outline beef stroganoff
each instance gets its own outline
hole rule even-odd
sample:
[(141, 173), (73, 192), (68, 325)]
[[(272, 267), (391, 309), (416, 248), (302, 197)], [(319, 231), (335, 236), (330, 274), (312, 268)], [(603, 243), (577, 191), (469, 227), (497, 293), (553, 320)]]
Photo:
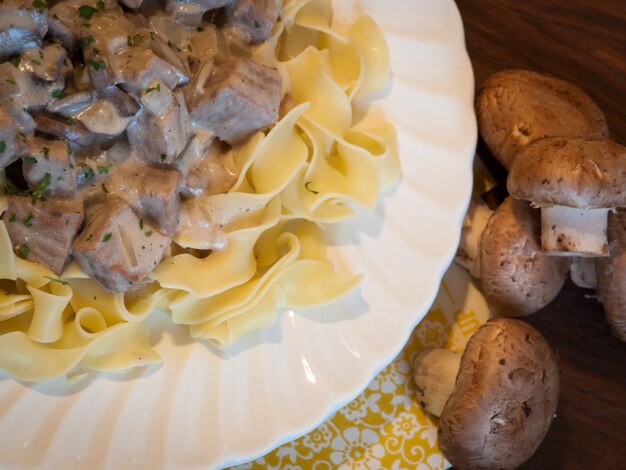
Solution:
[(400, 172), (394, 128), (388, 123), (368, 128), (354, 122), (353, 100), (383, 88), (389, 77), (389, 58), (382, 33), (370, 17), (361, 15), (344, 31), (333, 27), (330, 0), (200, 0), (189, 2), (144, 3), (134, 0), (85, 2), (68, 0), (51, 5), (38, 1), (5, 0), (1, 5), (0, 37), (7, 39), (0, 46), (0, 180), (4, 192), (0, 202), (0, 367), (15, 377), (35, 382), (81, 369), (117, 371), (161, 361), (150, 345), (145, 320), (155, 308), (169, 312), (174, 322), (189, 326), (190, 335), (223, 349), (245, 333), (274, 324), (277, 307), (307, 308), (335, 301), (357, 286), (361, 276), (339, 274), (326, 256), (322, 227), (351, 218), (356, 207), (373, 208), (382, 192), (396, 180)]

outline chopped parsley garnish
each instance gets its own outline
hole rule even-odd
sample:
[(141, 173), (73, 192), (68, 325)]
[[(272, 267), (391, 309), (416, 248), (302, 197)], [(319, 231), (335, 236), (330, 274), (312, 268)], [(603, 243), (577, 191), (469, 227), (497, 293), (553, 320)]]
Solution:
[(157, 87), (150, 87), (146, 89), (145, 94), (148, 94), (154, 91), (161, 91), (160, 84), (159, 82), (156, 86)]
[(87, 168), (83, 173), (83, 177), (86, 179), (91, 179), (95, 177), (95, 172), (93, 168)]
[(97, 12), (96, 8), (87, 5), (83, 5), (78, 8), (79, 14), (79, 16), (88, 20), (90, 20), (93, 15), (93, 14)]
[(63, 97), (63, 90), (53, 90), (51, 94), (53, 98), (58, 99), (64, 98)]
[(69, 164), (70, 169), (74, 169), (75, 167), (76, 166), (72, 163)]
[(14, 85), (17, 85), (16, 81), (12, 79), (6, 79), (6, 82)]
[(97, 169), (99, 174), (103, 174), (107, 173), (111, 170), (112, 166), (112, 164), (107, 164), (109, 165), (101, 166), (97, 166)]
[(31, 59), (30, 64), (33, 65), (40, 66), (41, 64), (42, 63), (34, 59)]
[(69, 285), (69, 282), (68, 282), (64, 280), (48, 276), (44, 275), (43, 277), (53, 282), (55, 282), (59, 283), (63, 285)]
[(85, 37), (82, 41), (84, 45), (88, 45), (94, 42), (95, 40), (93, 36), (92, 35)]
[(68, 117), (65, 121), (66, 124), (68, 125), (72, 125), (73, 123), (73, 119), (72, 117)]
[[(66, 146), (68, 155), (71, 155), (72, 153), (72, 149), (69, 142), (67, 142)], [(74, 165), (70, 164), (70, 168), (73, 168), (73, 166)]]
[(260, 22), (255, 20), (254, 25), (254, 27), (258, 29), (258, 28), (262, 27), (261, 26)]
[(160, 158), (161, 162), (165, 162), (166, 158), (167, 160), (167, 155), (165, 154), (161, 154)]
[(48, 147), (44, 147), (41, 149), (43, 154), (45, 158), (49, 158), (49, 153), (50, 149)]
[(99, 48), (95, 47), (94, 46), (93, 51), (96, 54), (100, 54), (100, 52)]
[(105, 8), (105, 6), (104, 1), (100, 0), (98, 0), (98, 2), (96, 4), (97, 9), (100, 10), (104, 10)]
[(3, 153), (6, 149), (6, 145), (5, 141), (0, 141), (0, 153)]
[(168, 40), (167, 44), (170, 48), (174, 48), (179, 52), (182, 50), (176, 45), (171, 42), (171, 40)]
[(152, 236), (153, 232), (154, 231), (147, 231), (146, 233), (145, 231), (145, 236), (148, 237)]
[(38, 163), (38, 161), (35, 157), (31, 156), (26, 156), (24, 159), (27, 163), (36, 164)]
[(196, 32), (203, 32), (204, 30), (204, 28), (200, 26), (198, 26), (196, 30), (198, 31)]
[(18, 68), (20, 64), (21, 60), (21, 58), (22, 57), (18, 56), (16, 57), (15, 57), (9, 61), (15, 68)]
[(192, 52), (192, 45), (190, 44), (187, 45), (187, 50), (190, 52)]
[(34, 197), (39, 196), (41, 196), (46, 189), (47, 189), (50, 184), (51, 180), (51, 175), (50, 173), (46, 173), (44, 177), (40, 183), (37, 187), (32, 189), (32, 194)]
[(32, 226), (33, 222), (34, 216), (32, 212), (29, 212), (27, 216), (22, 221), (25, 226), (30, 227)]
[(140, 230), (143, 230), (144, 224), (144, 219), (142, 216), (139, 221), (139, 224)]
[(101, 61), (95, 61), (94, 59), (90, 58), (88, 59), (87, 60), (88, 64), (92, 66), (95, 70), (99, 70), (107, 68), (105, 62)]
[(102, 242), (108, 242), (111, 238), (113, 233), (109, 232), (103, 235)]
[(10, 218), (9, 217), (9, 222), (14, 222), (17, 218), (16, 214), (12, 214)]
[(305, 184), (305, 189), (314, 194), (319, 194), (319, 191), (314, 190), (309, 187), (312, 183), (312, 181), (310, 181)]
[(25, 258), (29, 255), (30, 251), (30, 248), (26, 245), (22, 245), (18, 250), (18, 252), (17, 252), (20, 257)]
[(143, 42), (143, 35), (139, 34), (135, 34), (134, 36), (127, 35), (127, 45), (133, 47), (131, 46), (137, 47), (141, 46)]

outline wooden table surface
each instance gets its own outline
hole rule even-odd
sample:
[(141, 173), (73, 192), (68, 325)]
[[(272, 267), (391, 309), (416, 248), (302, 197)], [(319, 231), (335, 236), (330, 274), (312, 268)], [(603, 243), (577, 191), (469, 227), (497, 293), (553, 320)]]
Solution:
[[(606, 115), (613, 140), (626, 146), (626, 1), (618, 0), (456, 0), (465, 26), (467, 47), (473, 66), (477, 85), (494, 72), (509, 68), (522, 68), (548, 73), (570, 81), (584, 89), (597, 103)], [(626, 344), (612, 337), (604, 317), (602, 306), (592, 298), (593, 292), (579, 288), (568, 282), (559, 296), (545, 309), (527, 318), (546, 338), (558, 354), (561, 373), (561, 395), (556, 418), (546, 438), (536, 453), (522, 468), (527, 469), (626, 469)], [(485, 153), (484, 145), (479, 145), (479, 152)], [(497, 176), (502, 180), (503, 170)]]

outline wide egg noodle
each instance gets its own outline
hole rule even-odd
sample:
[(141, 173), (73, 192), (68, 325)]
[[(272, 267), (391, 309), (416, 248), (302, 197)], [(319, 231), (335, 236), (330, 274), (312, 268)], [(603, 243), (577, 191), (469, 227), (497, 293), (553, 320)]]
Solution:
[(72, 289), (67, 285), (56, 283), (49, 283), (46, 289), (39, 289), (32, 286), (27, 286), (33, 301), (33, 313), (28, 332), (28, 336), (34, 341), (45, 343), (52, 343), (58, 340), (62, 337), (64, 324), (66, 317), (66, 309), (73, 294)]

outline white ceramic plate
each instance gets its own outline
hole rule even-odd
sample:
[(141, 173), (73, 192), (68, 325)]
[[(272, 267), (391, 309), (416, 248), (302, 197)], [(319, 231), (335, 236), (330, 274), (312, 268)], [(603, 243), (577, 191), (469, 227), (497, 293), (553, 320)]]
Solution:
[(329, 230), (331, 250), (338, 268), (366, 274), (359, 292), (340, 303), (324, 309), (304, 312), (282, 312), (275, 327), (244, 338), (229, 352), (221, 355), (203, 344), (191, 342), (183, 329), (170, 325), (165, 315), (156, 314), (150, 321), (164, 365), (133, 372), (130, 376), (100, 375), (70, 387), (62, 379), (29, 387), (0, 374), (0, 468), (112, 469), (213, 468), (251, 460), (278, 445), (306, 433), (360, 393), (373, 377), (398, 354), (413, 328), (429, 308), (457, 244), (463, 216), (471, 189), (471, 166), (476, 140), (476, 127), (473, 109), (473, 76), (465, 49), (461, 18), (452, 0), (335, 0), (337, 19), (349, 19), (367, 10), (384, 29), (392, 54), (393, 84), (370, 111), (373, 116), (384, 114), (398, 129), (403, 172), (402, 182), (381, 200), (374, 213), (360, 214), (357, 220)]

